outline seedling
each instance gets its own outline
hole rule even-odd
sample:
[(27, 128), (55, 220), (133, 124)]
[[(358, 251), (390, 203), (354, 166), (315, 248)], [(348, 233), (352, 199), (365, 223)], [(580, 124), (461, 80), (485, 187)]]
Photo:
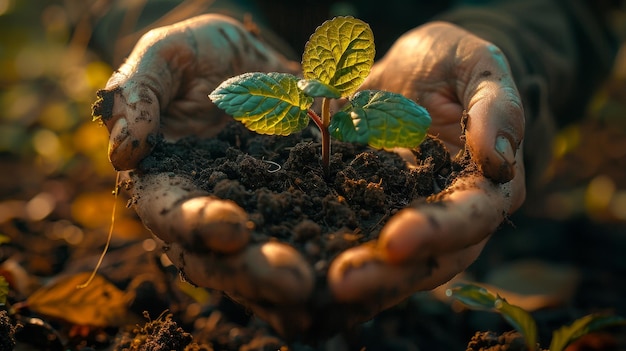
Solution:
[[(321, 131), (322, 165), (325, 176), (329, 178), (330, 148), (330, 136), (342, 141), (366, 144), (379, 149), (389, 149), (397, 147), (414, 148), (422, 142), (431, 123), (431, 119), (426, 109), (402, 95), (386, 91), (368, 90), (356, 92), (368, 75), (374, 62), (375, 50), (373, 34), (368, 24), (352, 17), (337, 17), (320, 25), (306, 44), (302, 58), (303, 79), (284, 73), (245, 73), (226, 80), (208, 96), (220, 108), (251, 130), (261, 134), (288, 135), (301, 130), (312, 120)], [(331, 99), (347, 98), (349, 103), (331, 116)], [(321, 116), (311, 109), (315, 98), (321, 98)]]
[[(537, 350), (538, 334), (536, 321), (529, 313), (520, 307), (509, 303), (502, 297), (489, 291), (483, 287), (472, 284), (461, 284), (446, 291), (447, 295), (457, 300), (470, 309), (499, 312), (510, 325), (525, 338), (527, 349), (533, 351)], [(626, 319), (619, 316), (604, 314), (590, 314), (576, 320), (571, 324), (553, 331), (549, 351), (563, 351), (570, 343), (587, 334), (607, 327), (619, 325), (626, 325)]]

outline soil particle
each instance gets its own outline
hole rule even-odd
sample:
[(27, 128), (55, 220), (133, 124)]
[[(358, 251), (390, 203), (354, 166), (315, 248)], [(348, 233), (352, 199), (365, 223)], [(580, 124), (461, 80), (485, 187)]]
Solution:
[(92, 115), (94, 118), (100, 118), (105, 122), (112, 117), (112, 113), (114, 101), (114, 97), (120, 90), (119, 86), (114, 89), (110, 90), (103, 89), (96, 92), (97, 98), (96, 102), (92, 105)]
[[(192, 335), (186, 332), (172, 319), (172, 315), (169, 314), (148, 322), (142, 327), (135, 328), (132, 332), (124, 333), (121, 337), (120, 343), (116, 346), (115, 351), (138, 351), (157, 350), (170, 351), (168, 350), (183, 351), (192, 341)], [(144, 317), (149, 318), (146, 312)]]
[(238, 122), (232, 122), (214, 139), (185, 138), (171, 144), (159, 138), (152, 154), (142, 162), (138, 171), (145, 173), (167, 172), (188, 177), (200, 188), (221, 198), (232, 200), (246, 211), (254, 225), (253, 241), (262, 242), (274, 238), (292, 245), (306, 256), (313, 267), (325, 267), (339, 253), (358, 244), (376, 239), (381, 228), (396, 211), (446, 188), (465, 165), (452, 160), (443, 143), (429, 136), (412, 154), (416, 162), (411, 168), (399, 154), (357, 145), (332, 141), (331, 179), (324, 179), (320, 163), (320, 145), (312, 128), (289, 136), (261, 136), (249, 131)]
[[(523, 335), (515, 331), (506, 332), (502, 334), (498, 334), (491, 331), (487, 331), (483, 332), (476, 332), (468, 344), (466, 351), (524, 351), (528, 350)], [(542, 350), (538, 344), (537, 346), (537, 350)]]
[(0, 309), (0, 350), (13, 350), (16, 344), (15, 334), (20, 325), (14, 325), (6, 311)]

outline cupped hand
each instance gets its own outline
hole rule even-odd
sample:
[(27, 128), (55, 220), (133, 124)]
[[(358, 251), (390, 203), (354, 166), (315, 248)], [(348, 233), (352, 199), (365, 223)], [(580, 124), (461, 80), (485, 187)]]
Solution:
[(362, 89), (383, 89), (403, 94), (425, 107), (431, 115), (432, 123), (429, 133), (441, 139), (453, 153), (462, 150), (468, 151), (480, 172), (468, 173), (455, 180), (450, 187), (422, 204), (399, 211), (384, 227), (377, 242), (347, 250), (336, 258), (329, 270), (329, 285), (336, 301), (360, 306), (368, 312), (353, 316), (356, 320), (361, 320), (395, 304), (416, 291), (432, 289), (448, 281), (475, 261), (491, 235), (505, 218), (519, 207), (525, 198), (525, 179), (522, 152), (522, 142), (524, 134), (524, 116), (521, 100), (505, 57), (496, 46), (452, 24), (441, 22), (432, 22), (410, 31), (399, 39), (381, 61), (377, 63)]
[(208, 97), (209, 93), (225, 79), (249, 71), (297, 72), (300, 65), (287, 60), (251, 34), (237, 21), (220, 15), (206, 15), (150, 31), (141, 38), (126, 61), (112, 76), (104, 89), (98, 92), (99, 99), (94, 105), (94, 116), (99, 116), (110, 132), (109, 158), (116, 170), (125, 171), (134, 208), (185, 278), (195, 284), (224, 291), (269, 321), (275, 329), (286, 334), (306, 328), (309, 322), (303, 307), (313, 290), (314, 280), (312, 269), (295, 249), (282, 243), (250, 244), (250, 226), (245, 212), (234, 203), (216, 198), (200, 190), (187, 178), (165, 174), (143, 174), (134, 170), (141, 160), (151, 152), (158, 134), (170, 141), (189, 134), (204, 137), (215, 135), (230, 118), (214, 106)]

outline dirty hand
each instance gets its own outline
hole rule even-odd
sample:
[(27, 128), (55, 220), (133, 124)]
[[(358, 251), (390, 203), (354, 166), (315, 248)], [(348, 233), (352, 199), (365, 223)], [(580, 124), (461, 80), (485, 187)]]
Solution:
[[(432, 22), (412, 30), (400, 38), (381, 61), (376, 64), (363, 88), (388, 90), (400, 93), (416, 101), (428, 110), (433, 120), (429, 133), (442, 139), (453, 153), (466, 148), (482, 172), (462, 177), (434, 201), (399, 211), (384, 227), (376, 244), (357, 247), (346, 251), (336, 258), (329, 271), (329, 284), (337, 301), (365, 306), (371, 315), (400, 301), (415, 291), (432, 289), (448, 281), (465, 269), (477, 258), (490, 236), (504, 219), (521, 205), (525, 197), (525, 179), (522, 155), (522, 141), (524, 133), (524, 116), (520, 98), (505, 57), (497, 47), (454, 25), (441, 22)], [(366, 312), (360, 319), (368, 317)]]
[[(204, 137), (215, 135), (230, 118), (226, 116), (211, 103), (207, 95), (225, 79), (249, 71), (299, 72), (299, 65), (288, 61), (255, 38), (238, 22), (226, 17), (215, 15), (204, 15), (166, 27), (153, 30), (142, 37), (127, 60), (112, 76), (104, 89), (98, 92), (99, 99), (94, 106), (94, 116), (100, 116), (110, 133), (109, 159), (118, 171), (132, 170), (150, 152), (159, 133), (169, 140), (192, 134)], [(250, 229), (246, 213), (231, 202), (218, 199), (198, 189), (186, 178), (165, 174), (142, 174), (137, 171), (124, 172), (130, 181), (128, 189), (138, 215), (162, 245), (167, 254), (186, 279), (198, 285), (225, 291), (234, 298), (244, 303), (280, 331), (286, 328), (305, 329), (307, 322), (298, 308), (310, 295), (313, 288), (313, 271), (296, 250), (285, 244), (272, 243), (249, 245)]]

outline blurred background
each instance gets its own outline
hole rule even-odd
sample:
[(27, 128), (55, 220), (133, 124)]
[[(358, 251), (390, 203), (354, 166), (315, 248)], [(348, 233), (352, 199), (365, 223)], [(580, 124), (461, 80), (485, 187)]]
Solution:
[[(142, 33), (134, 31), (139, 17), (128, 16), (120, 26), (113, 52), (97, 53), (89, 49), (95, 22), (111, 10), (110, 1), (58, 0), (0, 0), (0, 170), (0, 243), (0, 270), (27, 277), (13, 281), (16, 291), (24, 297), (55, 275), (70, 269), (79, 261), (86, 268), (92, 267), (105, 241), (111, 219), (115, 173), (107, 159), (107, 129), (90, 119), (96, 90), (103, 88), (113, 68)], [(608, 310), (626, 316), (626, 206), (626, 46), (622, 46), (611, 77), (597, 93), (580, 121), (566, 127), (556, 136), (554, 150), (555, 157), (537, 189), (529, 194), (527, 203), (491, 241), (480, 259), (462, 278), (486, 282), (516, 298), (549, 325), (592, 311)], [(126, 208), (124, 193), (118, 199), (113, 246), (129, 242), (139, 242), (145, 251), (155, 250), (150, 238), (132, 210)], [(153, 25), (171, 23), (201, 12), (210, 1), (186, 1)], [(614, 26), (622, 39), (626, 39), (626, 16), (624, 11), (615, 13)], [(499, 322), (482, 319), (472, 326), (478, 329), (496, 327)], [(446, 299), (437, 290), (434, 295)]]

